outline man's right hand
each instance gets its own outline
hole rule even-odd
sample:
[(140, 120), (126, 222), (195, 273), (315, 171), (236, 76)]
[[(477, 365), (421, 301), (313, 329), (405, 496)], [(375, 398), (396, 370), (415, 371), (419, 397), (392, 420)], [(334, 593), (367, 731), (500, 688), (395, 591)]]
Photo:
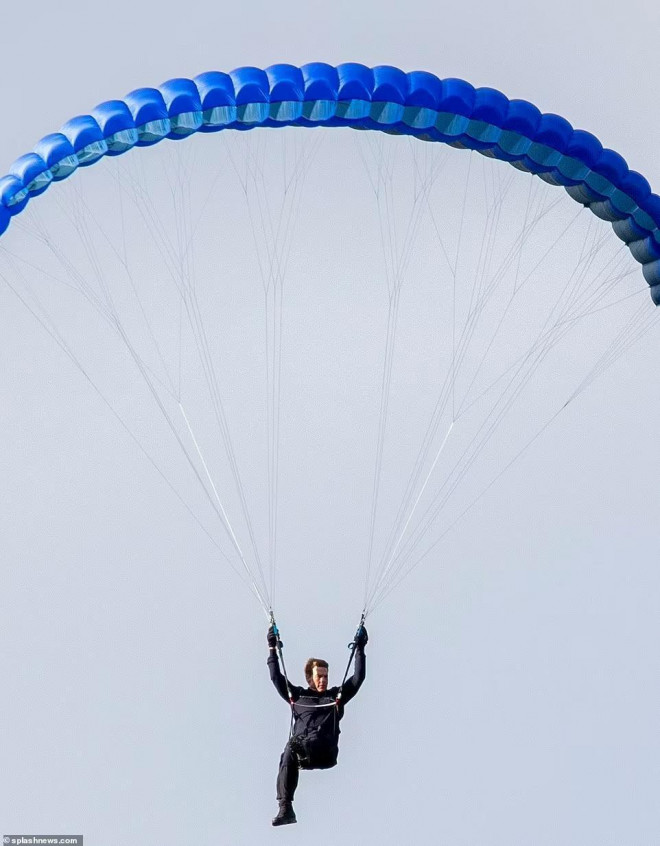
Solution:
[(273, 649), (277, 648), (278, 644), (278, 635), (276, 634), (274, 626), (271, 625), (268, 630), (267, 636), (267, 640), (269, 648)]

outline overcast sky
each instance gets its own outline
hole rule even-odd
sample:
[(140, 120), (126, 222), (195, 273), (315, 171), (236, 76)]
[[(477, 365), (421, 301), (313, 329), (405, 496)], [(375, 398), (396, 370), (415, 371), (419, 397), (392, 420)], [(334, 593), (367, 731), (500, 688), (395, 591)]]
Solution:
[[(344, 718), (339, 767), (324, 773), (303, 773), (296, 804), (299, 825), (271, 832), (277, 762), (287, 734), (288, 713), (267, 679), (264, 615), (131, 444), (5, 287), (0, 294), (7, 330), (0, 335), (0, 607), (4, 623), (0, 659), (4, 689), (0, 733), (5, 762), (0, 777), (0, 833), (83, 833), (88, 845), (185, 843), (260, 846), (269, 838), (369, 844), (433, 843), (460, 846), (657, 846), (660, 821), (657, 798), (660, 781), (659, 705), (660, 545), (656, 523), (659, 501), (660, 339), (652, 332), (533, 446), (371, 621), (367, 681)], [(563, 115), (619, 152), (660, 191), (660, 127), (656, 106), (660, 7), (650, 2), (456, 3), (407, 2), (398, 9), (369, 2), (293, 3), (117, 2), (110, 6), (33, 2), (27, 8), (9, 0), (3, 8), (1, 171), (42, 136), (101, 101), (177, 76), (279, 62), (386, 63), (491, 86)], [(362, 598), (345, 502), (325, 525), (299, 491), (300, 511), (289, 516), (291, 561), (284, 562), (278, 606), (291, 675), (300, 683), (302, 662), (312, 653), (328, 657), (334, 677), (341, 674)], [(332, 497), (335, 467), (324, 457), (307, 460), (310, 503)], [(310, 526), (323, 525), (324, 569), (303, 565)]]

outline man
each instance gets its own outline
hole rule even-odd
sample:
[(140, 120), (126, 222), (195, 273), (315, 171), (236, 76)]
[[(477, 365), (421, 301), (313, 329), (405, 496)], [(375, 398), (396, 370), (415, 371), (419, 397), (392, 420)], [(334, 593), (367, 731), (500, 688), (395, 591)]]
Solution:
[(327, 769), (336, 766), (338, 753), (339, 725), (344, 713), (344, 707), (357, 693), (365, 678), (366, 672), (366, 660), (364, 650), (368, 640), (367, 630), (361, 625), (355, 639), (355, 667), (353, 675), (340, 687), (328, 688), (328, 663), (321, 659), (311, 658), (306, 662), (304, 670), (308, 685), (307, 689), (287, 683), (280, 669), (278, 653), (278, 636), (272, 625), (268, 631), (269, 658), (268, 663), (271, 679), (281, 697), (292, 705), (292, 725), (291, 736), (281, 756), (277, 784), (278, 815), (271, 821), (274, 826), (296, 823), (296, 818), (292, 804), (299, 777), (299, 769)]

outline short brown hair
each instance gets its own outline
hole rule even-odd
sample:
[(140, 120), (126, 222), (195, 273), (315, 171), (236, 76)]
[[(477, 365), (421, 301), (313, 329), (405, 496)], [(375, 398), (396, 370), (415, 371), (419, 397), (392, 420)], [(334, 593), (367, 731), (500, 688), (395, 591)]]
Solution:
[(305, 664), (304, 671), (307, 682), (311, 687), (312, 681), (312, 676), (314, 667), (328, 668), (328, 664), (325, 660), (316, 658), (309, 658)]

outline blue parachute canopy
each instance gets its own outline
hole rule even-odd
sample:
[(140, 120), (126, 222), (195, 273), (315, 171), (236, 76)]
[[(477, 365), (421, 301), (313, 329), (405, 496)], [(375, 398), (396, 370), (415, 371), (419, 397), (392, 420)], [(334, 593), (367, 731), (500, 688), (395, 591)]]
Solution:
[(618, 237), (627, 244), (634, 258), (641, 264), (654, 302), (660, 305), (660, 200), (643, 176), (631, 170), (621, 155), (604, 147), (593, 134), (575, 128), (559, 115), (544, 113), (525, 100), (511, 100), (493, 88), (475, 88), (461, 79), (441, 79), (425, 71), (404, 72), (392, 66), (367, 67), (353, 62), (334, 67), (320, 62), (299, 67), (280, 63), (264, 70), (246, 66), (227, 73), (211, 71), (190, 79), (171, 79), (157, 88), (136, 89), (123, 99), (101, 103), (89, 115), (77, 116), (36, 144), (34, 151), (18, 158), (0, 181), (0, 234), (7, 229), (11, 218), (23, 210), (30, 198), (43, 193), (51, 183), (69, 177), (78, 167), (89, 166), (105, 156), (117, 156), (136, 146), (149, 146), (167, 138), (179, 141), (196, 132), (290, 126), (341, 126), (410, 135), (420, 139), (478, 151), (565, 188), (571, 197), (611, 224)]

